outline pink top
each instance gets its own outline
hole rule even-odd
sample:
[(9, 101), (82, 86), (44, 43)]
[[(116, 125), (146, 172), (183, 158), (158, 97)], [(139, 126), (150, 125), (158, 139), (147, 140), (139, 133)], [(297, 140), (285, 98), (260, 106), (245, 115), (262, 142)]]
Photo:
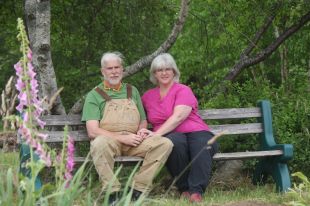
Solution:
[(154, 88), (147, 91), (142, 97), (142, 101), (147, 114), (147, 118), (148, 122), (152, 124), (154, 131), (158, 130), (161, 125), (173, 114), (174, 107), (178, 105), (186, 105), (192, 107), (192, 110), (189, 116), (177, 127), (172, 131), (176, 132), (180, 132), (184, 133), (204, 130), (209, 131), (207, 124), (202, 120), (198, 113), (198, 102), (192, 91), (188, 86), (178, 83), (174, 83), (170, 89), (165, 97), (161, 101), (160, 96), (160, 91), (159, 87)]

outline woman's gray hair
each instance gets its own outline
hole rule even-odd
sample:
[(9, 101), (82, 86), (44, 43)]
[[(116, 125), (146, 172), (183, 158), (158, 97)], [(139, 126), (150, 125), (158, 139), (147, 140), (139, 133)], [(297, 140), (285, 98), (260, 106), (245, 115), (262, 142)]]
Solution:
[(124, 57), (120, 52), (116, 51), (114, 52), (107, 52), (102, 55), (101, 62), (101, 68), (105, 68), (107, 61), (111, 60), (112, 59), (117, 59), (122, 66), (123, 66), (124, 58)]
[(158, 82), (155, 76), (155, 72), (160, 69), (170, 68), (173, 69), (174, 75), (174, 80), (175, 82), (179, 82), (180, 74), (180, 72), (173, 57), (168, 53), (163, 53), (154, 58), (151, 64), (150, 73), (150, 81), (157, 86)]

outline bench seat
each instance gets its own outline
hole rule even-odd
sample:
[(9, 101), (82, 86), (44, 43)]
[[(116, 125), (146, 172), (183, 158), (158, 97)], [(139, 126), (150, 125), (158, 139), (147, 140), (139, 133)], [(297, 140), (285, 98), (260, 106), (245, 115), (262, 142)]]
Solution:
[[(213, 160), (221, 161), (226, 160), (232, 160), (245, 159), (252, 158), (256, 157), (256, 158), (260, 157), (273, 156), (280, 156), (284, 153), (283, 152), (282, 150), (273, 150), (269, 151), (259, 151), (249, 152), (251, 151), (243, 152), (221, 153), (218, 153), (213, 156)], [(134, 156), (119, 156), (115, 158), (116, 163), (117, 162), (126, 162), (124, 163), (132, 162), (136, 162), (143, 161), (143, 158)], [(75, 162), (82, 163), (86, 160), (86, 157), (75, 157)]]

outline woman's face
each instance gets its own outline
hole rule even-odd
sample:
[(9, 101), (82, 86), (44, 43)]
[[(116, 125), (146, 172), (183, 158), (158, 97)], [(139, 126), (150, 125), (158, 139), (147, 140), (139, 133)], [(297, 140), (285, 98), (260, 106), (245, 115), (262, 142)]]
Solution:
[(157, 69), (155, 72), (155, 77), (157, 80), (160, 86), (161, 85), (168, 85), (172, 83), (174, 78), (174, 70), (171, 68), (160, 68), (162, 69)]

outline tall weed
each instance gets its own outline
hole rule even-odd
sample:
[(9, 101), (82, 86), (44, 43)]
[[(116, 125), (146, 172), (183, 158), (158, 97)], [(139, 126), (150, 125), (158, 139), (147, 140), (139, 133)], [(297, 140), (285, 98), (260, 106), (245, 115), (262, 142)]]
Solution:
[(310, 183), (308, 179), (304, 174), (300, 172), (297, 172), (291, 175), (297, 177), (301, 180), (301, 183), (298, 184), (294, 183), (294, 187), (288, 192), (288, 194), (293, 200), (288, 202), (289, 205), (294, 206), (306, 206), (310, 205)]

